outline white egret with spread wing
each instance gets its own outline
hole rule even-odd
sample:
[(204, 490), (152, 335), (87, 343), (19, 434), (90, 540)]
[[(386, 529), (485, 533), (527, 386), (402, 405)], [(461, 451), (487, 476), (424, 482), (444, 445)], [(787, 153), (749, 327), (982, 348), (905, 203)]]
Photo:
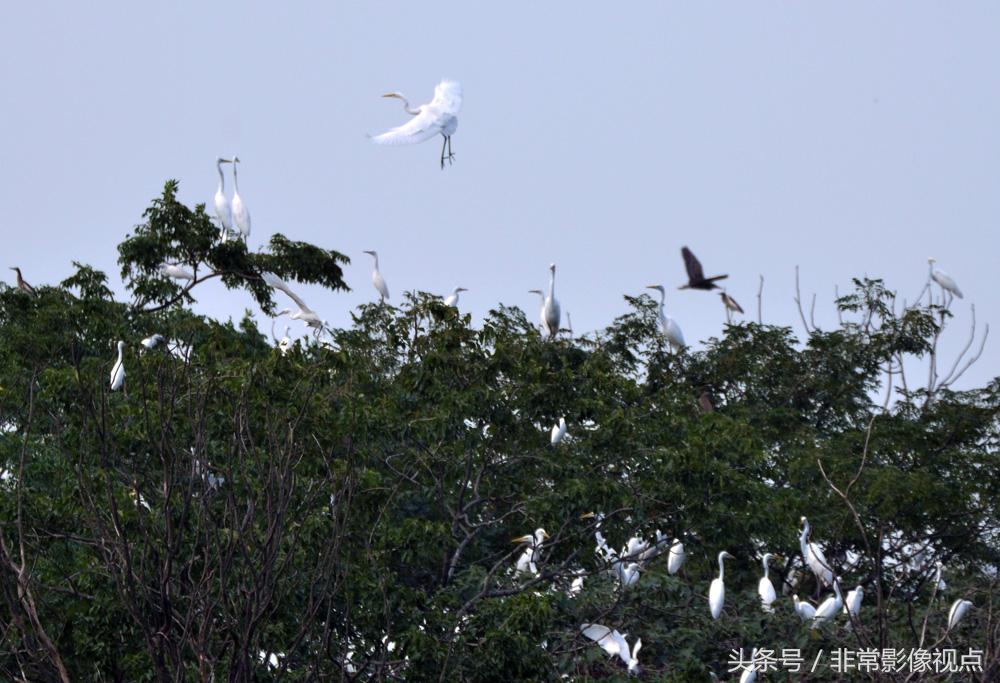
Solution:
[(386, 93), (383, 97), (400, 99), (403, 103), (405, 111), (413, 117), (410, 121), (379, 135), (370, 137), (373, 143), (383, 145), (398, 145), (419, 143), (430, 139), (440, 134), (443, 139), (440, 163), (442, 170), (447, 159), (451, 163), (454, 157), (451, 147), (451, 138), (457, 129), (458, 121), (457, 116), (462, 104), (462, 87), (458, 82), (446, 79), (441, 81), (435, 88), (433, 99), (428, 103), (412, 109), (405, 95), (398, 92)]

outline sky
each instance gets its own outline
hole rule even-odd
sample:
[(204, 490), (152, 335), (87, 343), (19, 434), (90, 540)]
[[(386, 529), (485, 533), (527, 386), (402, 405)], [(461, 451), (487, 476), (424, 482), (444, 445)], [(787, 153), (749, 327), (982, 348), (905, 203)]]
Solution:
[[(750, 313), (763, 275), (763, 321), (801, 328), (794, 302), (796, 265), (806, 300), (816, 293), (816, 322), (827, 329), (837, 323), (832, 300), (854, 277), (877, 276), (910, 300), (921, 290), (932, 254), (965, 292), (943, 346), (946, 361), (965, 344), (973, 302), (980, 322), (1000, 323), (1000, 300), (996, 291), (1000, 228), (1000, 4), (993, 2), (636, 2), (623, 4), (422, 2), (253, 3), (249, 2), (68, 3), (41, 1), (7, 6), (0, 30), (0, 217), (8, 266), (20, 265), (30, 283), (56, 283), (71, 273), (74, 259), (104, 269), (122, 294), (115, 249), (168, 179), (179, 179), (182, 202), (210, 204), (216, 185), (215, 158), (239, 154), (241, 194), (253, 217), (252, 249), (277, 232), (347, 254), (347, 294), (300, 286), (305, 301), (336, 326), (349, 325), (351, 309), (375, 298), (367, 249), (376, 249), (395, 303), (404, 289), (446, 293), (456, 286), (468, 287), (460, 302), (476, 323), (498, 303), (521, 306), (537, 320), (539, 300), (526, 290), (546, 286), (549, 262), (558, 263), (556, 294), (578, 333), (599, 329), (627, 310), (623, 297), (658, 281), (668, 286), (667, 308), (692, 343), (721, 333), (725, 317), (717, 296), (674, 289), (685, 280), (679, 247), (690, 245), (710, 273), (728, 273), (727, 289)], [(376, 147), (365, 137), (406, 121), (400, 102), (379, 97), (392, 89), (425, 103), (442, 76), (461, 81), (465, 93), (451, 167), (439, 170), (440, 138), (413, 147)], [(237, 320), (248, 307), (267, 326), (249, 297), (212, 282), (195, 289), (198, 312)], [(994, 339), (960, 387), (1000, 375), (1000, 360)]]

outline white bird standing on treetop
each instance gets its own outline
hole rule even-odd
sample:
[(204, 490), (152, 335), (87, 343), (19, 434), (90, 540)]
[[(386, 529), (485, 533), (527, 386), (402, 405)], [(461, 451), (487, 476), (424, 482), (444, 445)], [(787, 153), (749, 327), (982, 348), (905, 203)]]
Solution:
[(549, 335), (548, 327), (545, 316), (545, 293), (539, 289), (532, 289), (527, 292), (539, 295), (541, 302), (540, 317), (539, 315), (541, 329), (544, 334)]
[(769, 568), (768, 563), (775, 556), (770, 553), (765, 553), (762, 560), (764, 575), (759, 581), (758, 592), (764, 611), (769, 612), (774, 612), (772, 604), (776, 599), (776, 593), (773, 585), (769, 578)]
[(251, 232), (251, 217), (243, 202), (239, 192), (238, 183), (237, 165), (240, 161), (238, 157), (234, 156), (232, 160), (233, 170), (234, 191), (231, 203), (232, 220), (233, 224), (237, 227), (245, 240), (248, 238)]
[(840, 589), (838, 580), (834, 577), (833, 582), (834, 596), (828, 598), (817, 607), (813, 621), (813, 628), (817, 628), (827, 621), (831, 619), (840, 611), (843, 606), (843, 598)]
[(463, 287), (457, 287), (453, 289), (452, 294), (445, 298), (444, 303), (447, 306), (453, 307), (457, 307), (460, 292), (469, 291)]
[(374, 268), (372, 274), (372, 281), (375, 288), (378, 291), (383, 302), (390, 298), (388, 287), (379, 269), (379, 261), (377, 252), (373, 250), (366, 250), (363, 252), (372, 256), (374, 260)]
[(232, 163), (231, 160), (225, 159), (221, 157), (217, 159), (217, 169), (219, 177), (219, 182), (217, 190), (214, 196), (214, 204), (216, 216), (219, 221), (221, 228), (223, 241), (227, 240), (232, 227), (232, 215), (231, 206), (228, 198), (226, 197), (224, 187), (224, 175), (222, 169), (222, 163)]
[(558, 334), (561, 317), (561, 312), (559, 303), (554, 294), (556, 265), (552, 262), (549, 267), (550, 273), (550, 282), (548, 294), (544, 299), (541, 315), (544, 327), (549, 337), (553, 338)]
[(804, 559), (806, 563), (816, 576), (818, 581), (822, 584), (828, 586), (832, 584), (833, 580), (833, 572), (826, 560), (825, 556), (821, 548), (815, 543), (809, 540), (811, 528), (806, 517), (802, 516), (800, 520), (802, 527), (800, 535), (800, 548)]
[(952, 277), (945, 272), (939, 269), (935, 266), (936, 260), (934, 257), (930, 257), (927, 262), (930, 264), (931, 278), (945, 290), (960, 299), (962, 299), (963, 295), (956, 282)]
[(947, 630), (950, 631), (956, 626), (972, 606), (972, 602), (965, 599), (959, 599), (953, 603), (949, 611)]
[(674, 319), (665, 313), (665, 290), (662, 285), (654, 284), (646, 287), (660, 292), (660, 301), (658, 311), (658, 315), (662, 333), (668, 342), (675, 351), (679, 351), (686, 346), (684, 338), (681, 329)]
[(806, 601), (800, 601), (798, 596), (796, 593), (793, 597), (794, 610), (804, 622), (813, 620), (816, 614), (816, 608), (810, 603)]
[(679, 539), (674, 538), (668, 554), (668, 572), (672, 575), (677, 573), (683, 565), (685, 558), (685, 552), (683, 543)]
[(161, 274), (174, 279), (193, 281), (195, 277), (194, 273), (190, 270), (179, 265), (164, 263), (159, 266), (159, 271)]
[(710, 611), (713, 619), (718, 619), (722, 610), (725, 598), (724, 575), (724, 568), (723, 563), (724, 559), (733, 559), (732, 555), (725, 551), (721, 551), (718, 556), (719, 572), (719, 576), (711, 582), (709, 594), (709, 599)]
[(118, 354), (117, 359), (112, 368), (110, 375), (110, 390), (115, 391), (121, 388), (123, 384), (125, 376), (125, 371), (123, 363), (123, 353), (125, 346), (124, 341), (118, 341), (117, 346)]
[(371, 137), (373, 143), (383, 145), (395, 145), (421, 143), (439, 134), (443, 137), (440, 165), (443, 170), (446, 158), (450, 164), (454, 158), (451, 148), (451, 137), (457, 129), (458, 121), (457, 116), (462, 104), (462, 87), (457, 81), (443, 80), (435, 87), (434, 96), (430, 103), (424, 104), (412, 110), (406, 97), (398, 92), (386, 93), (383, 97), (396, 98), (403, 101), (405, 111), (415, 117), (406, 123), (379, 135)]
[(566, 434), (567, 429), (566, 422), (564, 417), (560, 417), (558, 424), (552, 427), (551, 434), (551, 445), (556, 446), (562, 441)]

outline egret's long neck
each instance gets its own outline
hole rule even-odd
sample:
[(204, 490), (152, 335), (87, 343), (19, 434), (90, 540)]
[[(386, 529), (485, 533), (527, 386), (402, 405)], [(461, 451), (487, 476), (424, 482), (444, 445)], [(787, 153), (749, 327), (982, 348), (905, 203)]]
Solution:
[(724, 579), (724, 558), (721, 554), (718, 558), (719, 570), (719, 577), (720, 581)]
[(769, 578), (769, 569), (768, 562), (765, 560), (763, 564), (764, 576), (765, 580)]
[(835, 581), (834, 584), (834, 591), (838, 600), (842, 599), (841, 591), (839, 587), (839, 581)]
[(219, 192), (224, 191), (224, 176), (222, 168), (222, 163), (220, 160), (217, 164), (217, 170), (219, 177)]
[(238, 177), (237, 166), (234, 162), (233, 166), (234, 186), (234, 191), (238, 194)]
[(379, 260), (377, 254), (373, 254), (374, 262), (374, 270), (377, 271), (379, 270)]
[(411, 107), (407, 99), (401, 95), (397, 96), (402, 100), (404, 105), (404, 109), (408, 114), (413, 115), (418, 115), (420, 112), (420, 108), (415, 109), (411, 108)]
[(554, 299), (555, 274), (555, 272), (551, 270), (550, 276), (549, 299)]
[(118, 364), (120, 364), (123, 360), (123, 347), (119, 345), (118, 350)]

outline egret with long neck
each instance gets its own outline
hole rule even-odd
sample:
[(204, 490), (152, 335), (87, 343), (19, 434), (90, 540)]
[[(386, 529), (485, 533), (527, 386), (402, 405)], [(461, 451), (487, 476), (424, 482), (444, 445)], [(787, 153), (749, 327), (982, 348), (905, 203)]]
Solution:
[(549, 267), (550, 275), (550, 281), (548, 293), (543, 302), (542, 315), (549, 338), (553, 338), (558, 334), (561, 317), (561, 311), (559, 303), (554, 294), (556, 265), (552, 262)]
[(390, 298), (389, 291), (386, 282), (379, 269), (379, 260), (377, 252), (373, 250), (367, 250), (363, 252), (372, 256), (374, 260), (374, 267), (372, 275), (372, 281), (374, 286), (379, 293), (382, 302)]
[(680, 327), (673, 318), (665, 313), (665, 290), (663, 286), (659, 284), (647, 285), (647, 288), (660, 292), (660, 301), (658, 311), (658, 316), (663, 336), (675, 351), (680, 351), (686, 346), (683, 334)]
[(227, 163), (232, 163), (232, 161), (221, 157), (217, 159), (217, 170), (219, 178), (219, 182), (217, 190), (214, 196), (214, 203), (216, 215), (221, 227), (223, 241), (227, 241), (229, 233), (232, 228), (232, 212), (229, 200), (225, 194), (224, 173), (223, 175), (222, 164)]
[(719, 576), (713, 580), (710, 586), (709, 597), (710, 611), (713, 619), (718, 619), (721, 613), (724, 603), (725, 598), (724, 575), (724, 559), (733, 559), (732, 555), (725, 551), (721, 551), (718, 556)]
[(233, 168), (234, 191), (231, 204), (232, 221), (246, 240), (249, 236), (251, 231), (251, 218), (249, 213), (243, 202), (239, 192), (237, 166), (240, 161), (238, 157), (234, 156), (232, 160)]

